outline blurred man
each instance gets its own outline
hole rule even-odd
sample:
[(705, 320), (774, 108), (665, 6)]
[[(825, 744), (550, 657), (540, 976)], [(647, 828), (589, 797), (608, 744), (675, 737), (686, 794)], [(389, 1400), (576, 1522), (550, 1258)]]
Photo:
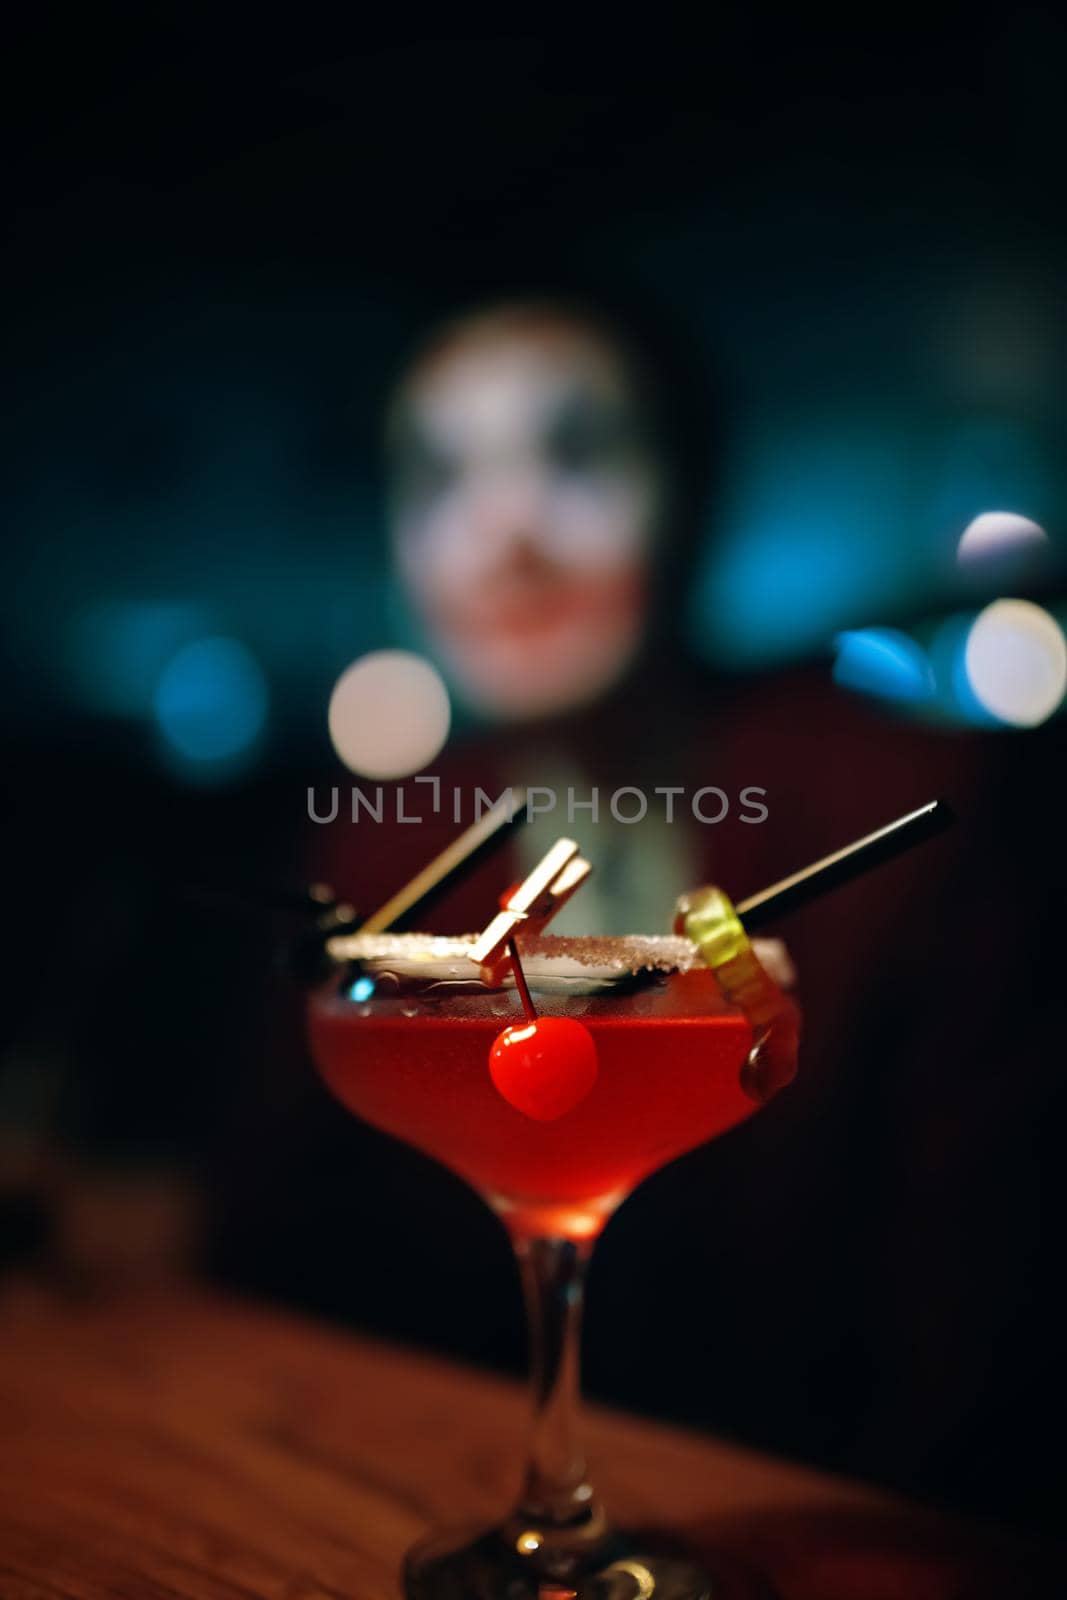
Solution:
[[(715, 443), (706, 379), (669, 337), (563, 297), (504, 302), (475, 310), (435, 329), (416, 351), (389, 398), (386, 423), (390, 536), (397, 579), (429, 651), (441, 663), (464, 710), (481, 724), (481, 736), (452, 750), (441, 766), (443, 779), (484, 787), (522, 781), (538, 785), (550, 810), (520, 837), (518, 864), (524, 868), (563, 830), (596, 855), (597, 882), (562, 924), (597, 932), (662, 925), (674, 896), (694, 880), (693, 817), (679, 814), (668, 829), (654, 785), (667, 782), (684, 742), (673, 737), (703, 669), (684, 655), (684, 578), (701, 518)], [(610, 799), (618, 785), (637, 787), (653, 802), (636, 851), (630, 818), (613, 815)], [(341, 826), (340, 858), (350, 861), (357, 844)], [(406, 845), (430, 853), (426, 831)], [(362, 896), (379, 891), (364, 878)]]
[(489, 309), (441, 330), (420, 353), (393, 397), (388, 424), (393, 548), (399, 573), (435, 648), (464, 700), (483, 715), (504, 723), (559, 716), (596, 701), (630, 670), (647, 639), (657, 547), (664, 538), (672, 485), (657, 446), (656, 421), (624, 352), (605, 330), (561, 306), (533, 302)]

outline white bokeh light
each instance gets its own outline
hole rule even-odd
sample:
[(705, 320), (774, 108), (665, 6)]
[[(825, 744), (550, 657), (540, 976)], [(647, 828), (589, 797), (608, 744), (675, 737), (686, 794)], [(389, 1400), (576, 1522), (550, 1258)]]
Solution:
[(974, 518), (963, 532), (957, 548), (957, 559), (964, 563), (988, 557), (994, 557), (1036, 550), (1049, 542), (1045, 529), (1031, 519), (1012, 511), (987, 511)]
[(340, 676), (331, 694), (328, 716), (330, 737), (337, 755), (349, 770), (366, 777), (385, 780), (405, 777), (422, 769), (438, 755), (447, 738), (450, 725), (450, 705), (444, 682), (431, 663), (414, 653), (398, 650), (381, 650), (361, 657)]
[(980, 612), (968, 633), (965, 650), (965, 668), (970, 687), (981, 705), (1001, 722), (1030, 728), (1043, 722), (1057, 710), (1067, 689), (1067, 640), (1054, 616), (1030, 601), (999, 598)]

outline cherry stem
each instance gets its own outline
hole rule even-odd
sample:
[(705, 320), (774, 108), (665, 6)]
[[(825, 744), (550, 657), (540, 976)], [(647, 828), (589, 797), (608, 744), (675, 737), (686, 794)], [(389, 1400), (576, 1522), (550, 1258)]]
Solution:
[(507, 947), (512, 966), (514, 977), (526, 1018), (531, 1023), (537, 1021), (537, 1014), (533, 1004), (526, 979), (519, 956), (516, 942), (514, 938), (508, 938)]

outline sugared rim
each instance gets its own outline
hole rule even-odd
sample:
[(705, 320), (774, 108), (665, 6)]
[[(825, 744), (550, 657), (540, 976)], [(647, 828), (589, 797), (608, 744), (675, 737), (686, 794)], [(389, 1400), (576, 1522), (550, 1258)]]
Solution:
[[(684, 972), (703, 965), (696, 947), (684, 937), (633, 935), (612, 936), (573, 936), (543, 935), (518, 941), (527, 968), (561, 976), (567, 974), (614, 978), (643, 971)], [(411, 973), (454, 969), (457, 976), (465, 972), (475, 976), (481, 970), (468, 955), (478, 935), (443, 936), (418, 933), (358, 932), (335, 937), (328, 944), (329, 953), (338, 960), (359, 961), (373, 966), (386, 965)]]

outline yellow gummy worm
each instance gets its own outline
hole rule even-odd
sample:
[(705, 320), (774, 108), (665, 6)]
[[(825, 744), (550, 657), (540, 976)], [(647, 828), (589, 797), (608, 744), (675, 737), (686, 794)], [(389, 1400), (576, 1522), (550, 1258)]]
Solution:
[(679, 901), (675, 930), (693, 941), (708, 967), (713, 970), (723, 994), (741, 1008), (752, 1027), (756, 1041), (741, 1082), (754, 1099), (767, 1099), (795, 1075), (798, 1019), (796, 1008), (761, 966), (729, 896), (715, 886), (696, 890)]
[(707, 965), (716, 970), (751, 950), (750, 941), (729, 897), (718, 887), (706, 887), (698, 890), (684, 898), (679, 907), (679, 918), (683, 923), (685, 935), (696, 945)]

